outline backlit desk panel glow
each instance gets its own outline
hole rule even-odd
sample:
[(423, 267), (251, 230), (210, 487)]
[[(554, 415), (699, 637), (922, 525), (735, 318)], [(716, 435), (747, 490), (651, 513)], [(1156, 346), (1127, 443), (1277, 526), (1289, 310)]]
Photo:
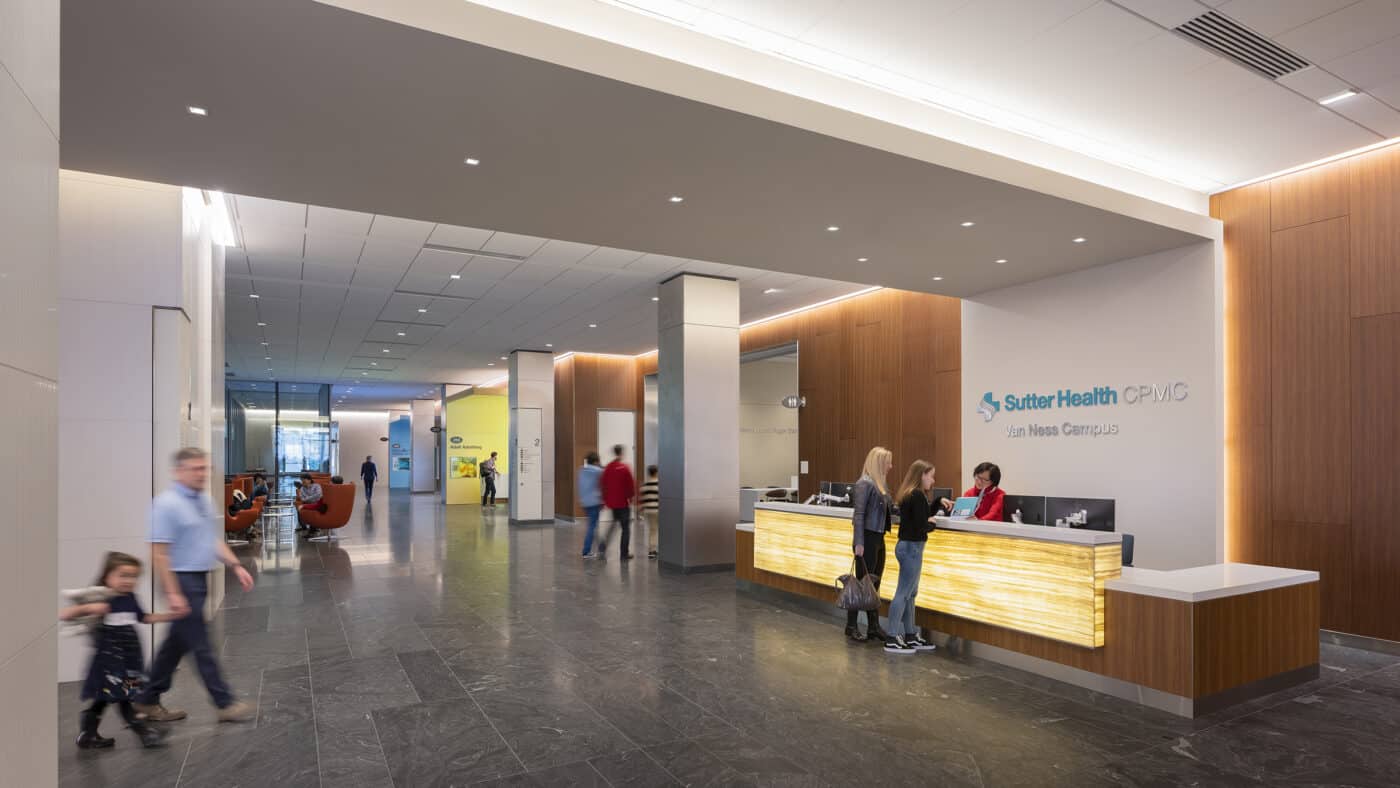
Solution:
[[(1104, 645), (1104, 584), (1121, 570), (1121, 538), (1118, 534), (1000, 523), (939, 519), (926, 549), (916, 606), (1084, 647)], [(754, 568), (825, 585), (852, 569), (850, 510), (792, 504), (762, 504), (755, 508)], [(882, 598), (889, 600), (896, 586), (898, 566), (894, 558), (895, 533), (888, 536), (886, 567), (880, 585)]]
[[(1238, 564), (1223, 564), (1168, 571), (1120, 567), (1121, 537), (1117, 534), (1001, 523), (940, 521), (926, 549), (915, 618), (922, 627), (960, 639), (971, 654), (1188, 717), (1195, 716), (1318, 676), (1320, 602), (1317, 572)], [(761, 586), (835, 605), (835, 578), (851, 570), (852, 510), (776, 503), (757, 505), (754, 524), (739, 525), (736, 534), (736, 579), (747, 588)], [(898, 573), (893, 532), (880, 591), (887, 600), (896, 586)]]

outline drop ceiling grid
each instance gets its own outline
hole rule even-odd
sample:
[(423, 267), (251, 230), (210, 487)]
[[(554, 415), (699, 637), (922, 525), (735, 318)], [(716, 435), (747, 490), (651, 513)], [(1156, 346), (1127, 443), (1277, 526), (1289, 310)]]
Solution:
[[(276, 379), (368, 380), (420, 375), (439, 380), (499, 375), (499, 356), (522, 346), (634, 353), (655, 344), (656, 307), (651, 298), (658, 283), (680, 269), (737, 277), (742, 291), (765, 315), (860, 287), (852, 284), (633, 251), (235, 195), (233, 216), (239, 237), (254, 239), (251, 248), (230, 249), (226, 291), (231, 302), (225, 334), (234, 368), (243, 377), (260, 378), (269, 364)], [(521, 262), (423, 248), (430, 243), (527, 256)], [(260, 355), (273, 355), (272, 363), (257, 364)], [(763, 295), (770, 286), (783, 292)], [(300, 240), (301, 254), (291, 253)]]

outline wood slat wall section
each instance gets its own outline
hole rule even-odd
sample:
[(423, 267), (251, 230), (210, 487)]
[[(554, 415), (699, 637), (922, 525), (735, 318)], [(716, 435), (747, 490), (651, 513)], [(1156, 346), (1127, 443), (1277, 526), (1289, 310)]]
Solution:
[(554, 363), (555, 455), (555, 512), (561, 516), (575, 516), (575, 488), (576, 468), (580, 461), (574, 445), (574, 356)]
[(1400, 641), (1400, 618), (1393, 614), (1400, 596), (1400, 520), (1393, 516), (1400, 502), (1400, 421), (1394, 401), (1400, 364), (1400, 144), (1213, 196), (1210, 210), (1225, 226), (1226, 468), (1227, 557), (1238, 560), (1316, 570), (1322, 574), (1320, 607), (1322, 627)]

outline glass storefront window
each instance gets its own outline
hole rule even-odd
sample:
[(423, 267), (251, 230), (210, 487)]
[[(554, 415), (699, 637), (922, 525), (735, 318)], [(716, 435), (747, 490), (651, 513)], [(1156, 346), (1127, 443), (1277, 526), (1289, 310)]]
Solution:
[(289, 495), (294, 480), (302, 472), (336, 473), (330, 416), (330, 385), (319, 384), (230, 381), (226, 384), (228, 424), (226, 467), (229, 474), (262, 472), (272, 476), (275, 489)]

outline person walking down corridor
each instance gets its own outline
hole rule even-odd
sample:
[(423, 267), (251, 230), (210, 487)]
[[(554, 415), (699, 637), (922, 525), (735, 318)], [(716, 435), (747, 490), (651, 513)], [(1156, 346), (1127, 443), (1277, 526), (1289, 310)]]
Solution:
[(498, 452), (493, 451), (488, 459), (481, 463), (480, 469), (483, 482), (482, 507), (495, 508), (497, 470), (497, 460)]
[(372, 498), (374, 484), (378, 477), (377, 467), (371, 456), (367, 456), (361, 467), (360, 476), (364, 485), (365, 499), (367, 503), (371, 502)]
[(654, 560), (658, 558), (659, 498), (659, 485), (658, 468), (655, 464), (647, 467), (647, 480), (641, 486), (639, 501), (639, 512), (647, 532), (648, 550), (648, 558)]
[(603, 502), (601, 488), (601, 478), (603, 473), (598, 452), (589, 452), (579, 470), (577, 484), (579, 504), (584, 510), (587, 517), (587, 526), (582, 552), (583, 558), (590, 558), (600, 554), (593, 554), (593, 546)]
[[(603, 471), (601, 482), (604, 505), (608, 507), (613, 517), (613, 525), (621, 528), (620, 555), (621, 560), (629, 560), (633, 558), (629, 551), (630, 545), (630, 505), (636, 494), (636, 482), (628, 465), (623, 460), (624, 448), (621, 444), (613, 447), (614, 458)], [(611, 535), (611, 526), (607, 535), (600, 543), (599, 554), (606, 554), (606, 544)]]
[(252, 707), (236, 699), (224, 679), (214, 653), (204, 617), (208, 573), (220, 563), (230, 568), (245, 592), (253, 588), (254, 580), (220, 536), (214, 520), (216, 510), (203, 491), (209, 475), (208, 455), (199, 448), (183, 448), (173, 458), (173, 484), (154, 499), (151, 510), (150, 533), (154, 573), (158, 577), (172, 615), (184, 616), (173, 622), (152, 663), (146, 688), (134, 699), (134, 707), (151, 721), (166, 722), (184, 719), (187, 713), (161, 706), (161, 696), (171, 688), (175, 671), (185, 654), (192, 654), (201, 678), (223, 722), (247, 721), (252, 718)]

